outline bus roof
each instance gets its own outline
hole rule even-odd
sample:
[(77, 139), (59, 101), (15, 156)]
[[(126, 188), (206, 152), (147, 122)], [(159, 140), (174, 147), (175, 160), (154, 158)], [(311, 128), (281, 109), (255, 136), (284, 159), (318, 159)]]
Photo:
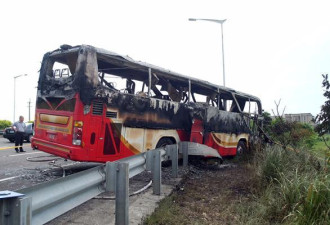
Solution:
[(252, 95), (237, 91), (233, 89), (219, 85), (213, 84), (207, 81), (202, 80), (177, 73), (167, 69), (144, 62), (134, 60), (128, 56), (121, 55), (114, 52), (99, 48), (88, 45), (80, 45), (72, 47), (68, 45), (62, 45), (60, 49), (55, 50), (49, 54), (51, 56), (61, 55), (63, 54), (76, 52), (85, 47), (94, 48), (99, 56), (102, 56), (103, 59), (108, 59), (112, 61), (117, 61), (125, 68), (134, 68), (132, 69), (148, 72), (149, 68), (154, 72), (156, 72), (158, 76), (167, 78), (170, 80), (188, 84), (189, 79), (191, 81), (191, 85), (202, 88), (211, 90), (215, 92), (232, 93), (239, 97), (244, 98), (251, 99), (249, 100), (260, 102), (260, 99), (257, 97)]

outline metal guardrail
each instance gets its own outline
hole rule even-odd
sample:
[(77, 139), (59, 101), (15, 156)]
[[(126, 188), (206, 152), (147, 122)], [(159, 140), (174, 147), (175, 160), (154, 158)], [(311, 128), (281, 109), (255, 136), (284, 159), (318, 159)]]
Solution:
[(8, 191), (0, 192), (0, 224), (7, 225), (37, 225), (46, 223), (79, 205), (106, 191), (114, 191), (116, 196), (116, 201), (115, 224), (129, 224), (129, 218), (128, 212), (129, 202), (129, 193), (128, 191), (129, 179), (146, 170), (151, 171), (153, 178), (153, 194), (161, 195), (161, 161), (169, 158), (172, 162), (172, 177), (178, 177), (178, 153), (181, 152), (183, 156), (183, 166), (188, 166), (188, 143), (182, 142), (178, 145), (169, 145), (162, 149), (158, 149), (150, 150), (144, 153), (113, 162), (108, 162), (104, 165), (96, 167), (62, 178), (49, 182), (44, 183), (24, 189), (18, 190), (17, 193)]

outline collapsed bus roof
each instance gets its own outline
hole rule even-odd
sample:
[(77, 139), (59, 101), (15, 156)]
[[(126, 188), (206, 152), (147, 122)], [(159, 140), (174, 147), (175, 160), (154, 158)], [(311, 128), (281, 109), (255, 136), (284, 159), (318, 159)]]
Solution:
[(142, 71), (148, 74), (149, 68), (160, 77), (165, 77), (171, 80), (187, 84), (190, 79), (192, 86), (200, 87), (202, 88), (211, 90), (215, 92), (229, 93), (233, 93), (237, 96), (242, 98), (251, 99), (249, 100), (260, 102), (259, 98), (255, 96), (237, 91), (233, 89), (219, 85), (213, 84), (207, 81), (202, 80), (177, 73), (148, 63), (134, 60), (128, 56), (121, 55), (114, 52), (99, 48), (88, 45), (80, 45), (72, 47), (68, 45), (62, 45), (60, 49), (55, 50), (49, 54), (52, 56), (61, 55), (64, 53), (71, 53), (78, 52), (82, 48), (88, 47), (96, 50), (98, 57), (102, 57), (102, 59), (107, 60), (107, 59), (112, 62), (116, 61), (118, 62), (117, 66), (121, 65), (123, 69), (124, 68), (138, 70)]

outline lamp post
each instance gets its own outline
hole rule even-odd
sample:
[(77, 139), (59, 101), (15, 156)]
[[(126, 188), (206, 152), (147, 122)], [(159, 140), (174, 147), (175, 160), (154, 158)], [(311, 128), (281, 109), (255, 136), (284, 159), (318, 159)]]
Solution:
[(15, 114), (16, 100), (16, 79), (23, 76), (27, 76), (27, 74), (22, 74), (20, 75), (14, 76), (14, 111), (13, 118), (13, 122), (15, 122), (16, 115)]
[(225, 84), (225, 71), (224, 54), (224, 48), (223, 31), (223, 24), (226, 20), (227, 19), (222, 20), (208, 19), (203, 19), (189, 18), (189, 21), (206, 21), (213, 22), (221, 24), (221, 29), (222, 45), (222, 56), (223, 72), (223, 86), (227, 86)]

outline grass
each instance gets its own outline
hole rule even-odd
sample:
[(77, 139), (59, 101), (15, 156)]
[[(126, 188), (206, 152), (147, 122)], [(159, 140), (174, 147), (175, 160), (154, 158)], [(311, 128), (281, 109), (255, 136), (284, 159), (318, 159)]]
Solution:
[[(329, 154), (329, 150), (328, 148), (321, 137), (318, 137), (316, 142), (315, 142), (313, 146), (310, 150), (314, 155), (321, 159), (325, 159), (326, 157), (330, 157)], [(327, 135), (324, 135), (325, 140), (326, 140), (328, 145), (330, 146), (330, 134), (325, 134)]]
[(242, 164), (238, 164), (238, 168), (215, 172), (208, 172), (199, 179), (186, 179), (182, 185), (186, 188), (183, 192), (179, 190), (163, 200), (156, 211), (144, 221), (144, 224), (265, 224), (310, 224), (321, 225), (330, 224), (330, 187), (329, 164), (325, 164), (308, 151), (301, 150), (297, 152), (286, 150), (276, 145), (256, 152)]
[[(260, 194), (255, 200), (253, 208), (248, 207), (247, 211), (251, 210), (254, 214), (272, 224), (330, 224), (330, 178), (328, 173), (329, 169), (328, 165), (322, 165), (320, 161), (306, 151), (302, 151), (296, 152), (285, 150), (279, 147), (271, 147), (262, 152), (255, 155), (255, 164), (256, 172), (264, 185), (264, 188), (260, 190)], [(256, 218), (244, 216), (242, 217), (247, 219), (241, 223), (249, 223)]]

